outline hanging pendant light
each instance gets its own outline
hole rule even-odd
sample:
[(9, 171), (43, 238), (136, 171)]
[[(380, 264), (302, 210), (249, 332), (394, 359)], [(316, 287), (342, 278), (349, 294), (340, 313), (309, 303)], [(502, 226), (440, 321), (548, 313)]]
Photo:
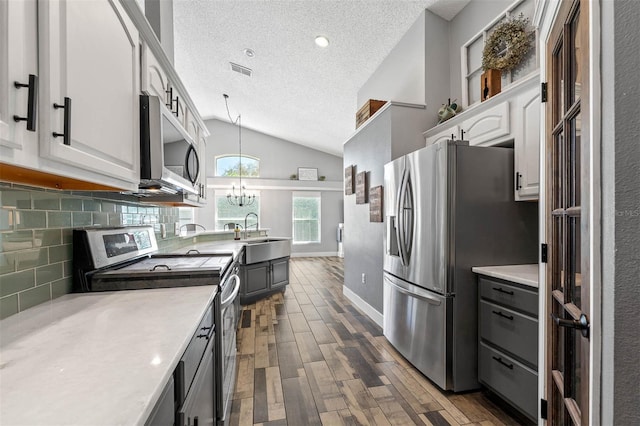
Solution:
[(235, 121), (230, 116), (227, 100), (229, 95), (223, 94), (228, 115), (231, 123), (238, 126), (239, 152), (239, 168), (238, 172), (239, 176), (239, 189), (237, 194), (234, 183), (231, 192), (227, 194), (227, 200), (230, 205), (242, 207), (252, 205), (255, 200), (255, 195), (248, 195), (246, 192), (246, 187), (242, 183), (242, 156), (241, 143), (242, 139), (241, 126), (241, 115), (239, 114)]

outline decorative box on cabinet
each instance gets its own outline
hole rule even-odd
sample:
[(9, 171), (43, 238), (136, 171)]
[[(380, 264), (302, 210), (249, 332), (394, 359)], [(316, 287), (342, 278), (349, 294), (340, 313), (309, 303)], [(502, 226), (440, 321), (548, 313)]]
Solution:
[(78, 178), (93, 180), (96, 173), (119, 180), (126, 188), (136, 189), (139, 182), (139, 63), (139, 50), (138, 31), (118, 1), (100, 0), (91, 2), (58, 0), (38, 2), (40, 87), (39, 93), (40, 113), (40, 155), (57, 162), (73, 165)]
[(478, 381), (498, 395), (532, 420), (537, 420), (538, 344), (538, 297), (537, 288), (527, 286), (500, 279), (480, 275), (478, 279), (479, 291), (479, 340)]

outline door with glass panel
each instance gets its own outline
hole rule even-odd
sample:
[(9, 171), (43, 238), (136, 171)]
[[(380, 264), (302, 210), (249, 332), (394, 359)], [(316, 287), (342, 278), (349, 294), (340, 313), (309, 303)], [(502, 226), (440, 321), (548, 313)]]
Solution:
[(547, 357), (546, 378), (549, 423), (555, 425), (585, 425), (589, 423), (589, 368), (591, 356), (589, 348), (590, 292), (589, 272), (590, 262), (588, 246), (591, 238), (589, 228), (589, 130), (588, 113), (589, 109), (588, 74), (589, 49), (588, 40), (588, 0), (563, 1), (547, 42), (547, 71), (548, 97), (546, 114), (547, 238), (549, 253), (546, 273), (547, 297)]

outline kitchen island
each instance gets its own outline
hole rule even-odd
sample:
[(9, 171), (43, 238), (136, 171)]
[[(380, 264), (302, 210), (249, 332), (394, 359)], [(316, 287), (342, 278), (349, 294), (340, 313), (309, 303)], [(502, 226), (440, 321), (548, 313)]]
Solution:
[(19, 425), (50, 424), (87, 425), (142, 424), (147, 420), (205, 313), (218, 292), (218, 286), (186, 287), (92, 293), (70, 294), (24, 311), (0, 321), (0, 399), (2, 403), (0, 421), (4, 424)]

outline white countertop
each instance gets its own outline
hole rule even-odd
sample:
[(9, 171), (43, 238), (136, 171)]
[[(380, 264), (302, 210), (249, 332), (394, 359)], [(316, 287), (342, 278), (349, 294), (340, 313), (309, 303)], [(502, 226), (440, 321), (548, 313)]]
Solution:
[(158, 289), (76, 294), (70, 294), (14, 315), (0, 322), (0, 423), (10, 425), (42, 424), (71, 425), (108, 425), (143, 424), (151, 412), (204, 314), (207, 307), (216, 295), (217, 285)]
[(472, 271), (479, 274), (527, 285), (538, 289), (539, 278), (538, 274), (539, 270), (539, 264), (525, 264), (523, 265), (513, 265), (472, 267)]

